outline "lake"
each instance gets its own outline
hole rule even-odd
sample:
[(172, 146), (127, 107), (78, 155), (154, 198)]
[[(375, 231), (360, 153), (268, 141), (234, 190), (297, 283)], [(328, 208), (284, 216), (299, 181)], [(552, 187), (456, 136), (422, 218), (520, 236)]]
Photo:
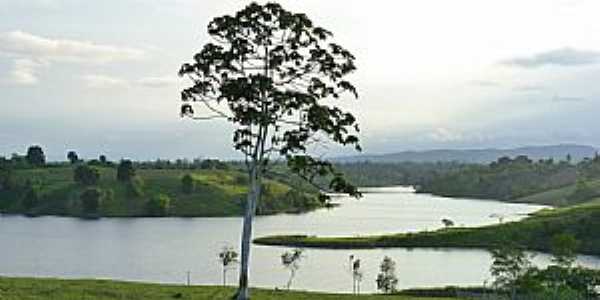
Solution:
[[(222, 275), (217, 256), (222, 246), (231, 245), (237, 248), (241, 229), (241, 218), (133, 218), (89, 220), (58, 217), (44, 217), (0, 216), (0, 274), (8, 276), (29, 276), (79, 278), (98, 278), (184, 284), (189, 271), (193, 284), (220, 284)], [(423, 194), (415, 194), (411, 187), (369, 188), (361, 200), (339, 197), (333, 198), (341, 206), (298, 215), (281, 215), (257, 217), (255, 224), (255, 237), (276, 234), (304, 234), (326, 236), (352, 236), (438, 229), (442, 227), (441, 218), (452, 219), (457, 225), (474, 226), (500, 222), (497, 218), (489, 217), (494, 214), (504, 216), (504, 221), (518, 220), (543, 207), (534, 205), (504, 203), (486, 200), (453, 199)], [(352, 255), (361, 259), (364, 276), (361, 291), (375, 292), (375, 279), (380, 261), (387, 255), (396, 261), (400, 288), (426, 287), (452, 285), (480, 285), (489, 278), (490, 255), (486, 251), (458, 249), (411, 249), (328, 250), (307, 249), (291, 288), (319, 291), (352, 292), (352, 282), (348, 257)], [(283, 287), (289, 274), (280, 264), (280, 256), (287, 248), (254, 246), (252, 250), (251, 285), (269, 288)], [(589, 267), (600, 267), (600, 259), (583, 255), (578, 262)], [(548, 264), (549, 256), (540, 254), (535, 259), (536, 264)], [(228, 282), (236, 284), (237, 268), (229, 271)]]

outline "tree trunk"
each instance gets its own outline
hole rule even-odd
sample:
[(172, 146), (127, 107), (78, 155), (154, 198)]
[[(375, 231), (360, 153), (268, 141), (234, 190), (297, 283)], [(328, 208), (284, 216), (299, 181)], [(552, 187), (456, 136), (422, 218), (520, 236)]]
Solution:
[(246, 210), (243, 222), (243, 228), (241, 244), (241, 268), (239, 278), (239, 285), (238, 290), (235, 296), (235, 299), (240, 300), (249, 300), (249, 285), (248, 281), (249, 275), (249, 263), (252, 234), (253, 219), (255, 214), (256, 206), (260, 196), (260, 183), (257, 170), (259, 167), (255, 161), (251, 167), (250, 177), (250, 190), (247, 195)]

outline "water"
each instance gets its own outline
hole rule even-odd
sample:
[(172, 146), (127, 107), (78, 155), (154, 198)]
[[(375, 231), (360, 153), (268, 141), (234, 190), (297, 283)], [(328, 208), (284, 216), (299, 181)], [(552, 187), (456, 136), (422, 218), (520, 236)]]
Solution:
[[(0, 274), (10, 276), (34, 276), (76, 278), (99, 278), (184, 284), (189, 270), (193, 284), (220, 284), (222, 280), (221, 268), (216, 255), (224, 245), (237, 246), (241, 230), (241, 218), (162, 218), (81, 220), (77, 218), (0, 216)], [(542, 208), (534, 205), (500, 203), (493, 201), (453, 199), (414, 193), (406, 187), (372, 189), (360, 200), (336, 198), (341, 206), (331, 210), (322, 210), (300, 215), (282, 215), (258, 217), (255, 223), (255, 236), (278, 234), (304, 234), (324, 236), (351, 236), (437, 229), (442, 227), (441, 218), (449, 218), (459, 225), (475, 226), (498, 222), (491, 214), (505, 215), (505, 221), (521, 219), (526, 214)], [(490, 255), (486, 251), (458, 249), (411, 249), (331, 250), (307, 249), (292, 287), (296, 289), (336, 292), (352, 292), (352, 282), (348, 257), (352, 254), (361, 259), (364, 275), (361, 290), (374, 293), (378, 265), (385, 255), (392, 257), (397, 263), (397, 272), (400, 288), (426, 287), (450, 285), (480, 285), (489, 278)], [(280, 265), (280, 254), (289, 249), (277, 247), (254, 246), (252, 250), (251, 285), (269, 288), (282, 287), (287, 280), (288, 272)], [(600, 267), (600, 260), (592, 257), (581, 257), (579, 262), (587, 266)], [(228, 271), (228, 283), (235, 284), (238, 269)], [(548, 263), (547, 255), (537, 255), (536, 262), (542, 265)]]

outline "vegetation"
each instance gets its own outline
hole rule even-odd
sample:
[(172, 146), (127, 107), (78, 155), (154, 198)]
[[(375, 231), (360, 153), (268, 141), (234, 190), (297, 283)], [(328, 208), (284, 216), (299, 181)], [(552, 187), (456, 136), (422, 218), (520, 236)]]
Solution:
[(380, 266), (380, 272), (377, 277), (376, 281), (377, 285), (377, 289), (381, 291), (386, 294), (396, 293), (397, 289), (398, 280), (395, 273), (395, 263), (389, 256), (385, 256)]
[[(123, 299), (136, 300), (153, 300), (176, 299), (191, 300), (229, 300), (236, 290), (232, 288), (217, 286), (193, 286), (167, 285), (96, 280), (70, 280), (48, 279), (16, 278), (8, 278), (0, 277), (0, 300), (77, 300), (81, 299), (92, 300), (119, 300)], [(363, 295), (359, 296), (344, 294), (332, 294), (262, 289), (252, 289), (252, 299), (261, 300), (306, 300), (310, 299), (331, 300), (372, 300), (381, 299), (381, 295)], [(386, 300), (447, 300), (458, 298), (442, 297), (434, 298), (398, 295), (385, 297)]]
[(226, 274), (229, 268), (232, 268), (239, 261), (238, 259), (239, 255), (233, 248), (229, 246), (225, 246), (219, 254), (218, 257), (220, 262), (222, 266), (223, 286), (226, 286)]
[(311, 236), (275, 236), (259, 238), (254, 241), (258, 244), (273, 245), (282, 245), (298, 247), (347, 248), (407, 247), (431, 247), (484, 248), (493, 249), (505, 239), (509, 239), (529, 249), (550, 252), (553, 244), (552, 237), (561, 234), (569, 234), (579, 241), (579, 252), (585, 254), (600, 255), (600, 233), (597, 229), (600, 225), (600, 199), (579, 205), (563, 208), (542, 210), (521, 221), (471, 228), (452, 227), (430, 232), (406, 233), (376, 236), (352, 237), (330, 237), (322, 238)]
[[(311, 182), (317, 184), (315, 177), (327, 178), (329, 188), (336, 192), (359, 196), (357, 189), (352, 185), (328, 162), (311, 155), (307, 145), (329, 141), (343, 145), (353, 146), (359, 151), (356, 117), (330, 102), (347, 93), (359, 97), (356, 88), (345, 78), (356, 69), (353, 55), (341, 46), (330, 41), (332, 33), (315, 25), (305, 14), (288, 12), (276, 3), (260, 4), (253, 2), (237, 13), (215, 18), (209, 23), (207, 30), (212, 41), (205, 44), (199, 52), (195, 54), (193, 62), (182, 65), (179, 74), (190, 78), (194, 84), (181, 92), (181, 116), (199, 120), (216, 118), (226, 120), (233, 126), (233, 147), (244, 155), (248, 177), (248, 189), (241, 241), (241, 266), (237, 299), (248, 300), (248, 275), (253, 219), (261, 199), (263, 182), (271, 168), (271, 157), (276, 156), (284, 158), (290, 171)], [(324, 193), (320, 199), (328, 199)]]
[(296, 273), (300, 267), (300, 262), (303, 257), (303, 249), (293, 249), (292, 251), (288, 251), (284, 252), (281, 256), (281, 262), (284, 267), (290, 271), (290, 275), (286, 284), (286, 290), (290, 290), (292, 283)]
[(96, 185), (100, 178), (100, 172), (95, 168), (91, 167), (87, 165), (80, 165), (75, 168), (74, 173), (74, 181), (79, 184), (86, 186)]
[[(79, 165), (74, 168), (67, 164), (43, 168), (0, 169), (0, 212), (12, 214), (53, 215), (89, 217), (88, 212), (84, 211), (82, 194), (90, 188), (96, 190), (101, 194), (97, 217), (134, 217), (163, 215), (160, 209), (156, 211), (153, 204), (148, 205), (149, 201), (161, 195), (167, 196), (170, 200), (168, 215), (185, 217), (200, 216), (208, 217), (217, 216), (235, 216), (243, 214), (244, 198), (248, 188), (244, 183), (244, 174), (235, 170), (214, 170), (138, 169), (133, 180), (126, 182), (117, 181), (117, 171), (114, 167)], [(258, 210), (258, 214), (271, 214), (285, 212), (295, 213), (308, 211), (324, 206), (313, 191), (293, 189), (289, 185), (270, 179), (262, 183), (267, 192)], [(99, 178), (95, 182), (85, 181), (92, 185), (79, 184), (74, 181), (75, 171), (81, 168), (99, 174)], [(196, 188), (192, 193), (183, 193), (180, 182), (185, 175), (190, 175)]]

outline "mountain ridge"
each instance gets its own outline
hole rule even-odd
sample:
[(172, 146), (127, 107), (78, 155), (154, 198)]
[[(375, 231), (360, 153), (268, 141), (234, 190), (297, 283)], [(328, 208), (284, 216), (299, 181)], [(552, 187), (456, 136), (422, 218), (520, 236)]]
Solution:
[(467, 163), (489, 163), (503, 156), (514, 157), (520, 155), (525, 155), (534, 160), (545, 159), (565, 160), (568, 154), (575, 161), (580, 161), (587, 157), (593, 157), (599, 149), (588, 145), (572, 144), (556, 144), (554, 145), (530, 146), (525, 146), (513, 148), (490, 148), (468, 149), (450, 149), (412, 150), (382, 154), (371, 154), (335, 157), (332, 160), (339, 163), (364, 162), (379, 162), (383, 163), (406, 162), (448, 162), (453, 161)]

